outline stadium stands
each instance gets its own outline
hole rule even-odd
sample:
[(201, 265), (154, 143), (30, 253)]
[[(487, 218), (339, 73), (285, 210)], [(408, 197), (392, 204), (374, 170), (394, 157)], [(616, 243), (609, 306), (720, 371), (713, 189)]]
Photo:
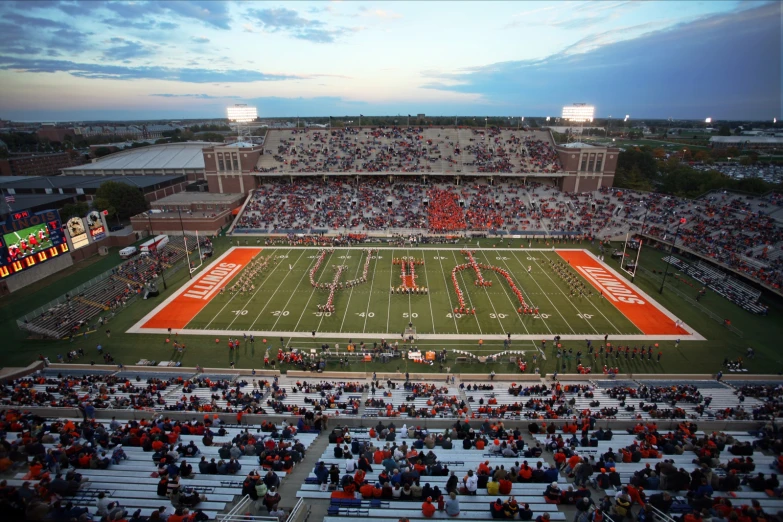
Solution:
[[(183, 236), (171, 237), (169, 243), (159, 252), (149, 255), (139, 255), (124, 262), (108, 277), (76, 295), (66, 295), (65, 302), (55, 306), (35, 317), (19, 324), (21, 328), (33, 334), (58, 339), (81, 333), (105, 324), (117, 313), (145, 292), (145, 285), (156, 282), (161, 271), (169, 268), (185, 258), (185, 245)], [(91, 323), (97, 317), (99, 318), (97, 326)]]

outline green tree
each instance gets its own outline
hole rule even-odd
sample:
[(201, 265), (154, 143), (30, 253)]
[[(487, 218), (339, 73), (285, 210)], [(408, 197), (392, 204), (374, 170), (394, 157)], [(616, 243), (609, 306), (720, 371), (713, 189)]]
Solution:
[(108, 147), (99, 147), (94, 150), (94, 156), (98, 158), (105, 156), (112, 153), (112, 150)]
[(108, 181), (101, 184), (96, 192), (94, 205), (101, 204), (100, 210), (109, 210), (111, 216), (113, 210), (119, 219), (127, 219), (148, 209), (148, 204), (142, 192), (137, 188), (122, 182)]
[(89, 207), (88, 203), (79, 201), (81, 202), (64, 204), (60, 211), (61, 218), (66, 221), (72, 217), (82, 217), (86, 215), (89, 211)]
[(727, 125), (723, 125), (719, 128), (718, 135), (721, 136), (731, 136), (731, 130), (729, 126)]

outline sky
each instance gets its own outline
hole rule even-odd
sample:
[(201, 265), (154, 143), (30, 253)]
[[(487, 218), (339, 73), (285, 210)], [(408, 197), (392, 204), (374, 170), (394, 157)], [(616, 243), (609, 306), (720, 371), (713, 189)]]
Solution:
[(222, 1), (67, 1), (3, 0), (0, 11), (0, 118), (21, 121), (63, 121), (221, 118), (229, 104), (245, 103), (257, 106), (260, 117), (387, 115), (559, 116), (564, 105), (583, 103), (595, 105), (597, 117), (701, 119), (705, 118), (770, 120), (781, 117), (781, 22), (783, 14), (781, 2), (733, 1), (650, 1), (362, 2), (358, 1), (290, 2)]

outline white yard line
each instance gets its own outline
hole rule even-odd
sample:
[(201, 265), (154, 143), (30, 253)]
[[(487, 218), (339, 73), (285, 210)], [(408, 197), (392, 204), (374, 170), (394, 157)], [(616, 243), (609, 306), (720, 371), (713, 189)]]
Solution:
[[(263, 307), (249, 327), (249, 329), (252, 329), (267, 307), (272, 300), (273, 300), (279, 289), (283, 284), (291, 272), (289, 271), (281, 280), (277, 287), (271, 296), (267, 299)], [(294, 267), (297, 264), (306, 251), (307, 250), (303, 250), (299, 257), (294, 263)], [(250, 303), (255, 296), (254, 294), (245, 306)], [(229, 325), (229, 329), (230, 328), (234, 321)]]
[[(468, 288), (469, 288), (465, 282), (465, 279), (463, 273), (465, 271), (459, 271), (460, 277), (465, 287), (465, 291), (464, 292), (470, 302), (470, 308), (475, 308), (472, 303), (472, 299), (470, 298), (470, 294)], [(477, 315), (473, 314), (478, 326), (480, 333), (483, 334), (480, 322)], [(461, 264), (454, 251), (452, 251), (453, 256), (455, 261), (457, 265)]]
[[(620, 330), (595, 304), (592, 300), (588, 298), (588, 301), (593, 308), (614, 328), (617, 334), (623, 334)], [(558, 256), (559, 261), (563, 259)], [(547, 255), (543, 257), (548, 257)], [(637, 327), (634, 325), (635, 329)], [(580, 275), (581, 278), (581, 274)]]
[[(343, 326), (348, 313), (349, 308), (351, 299), (355, 286), (352, 286), (349, 294), (349, 298), (345, 308), (345, 312), (340, 328), (340, 332), (342, 332)], [(356, 272), (353, 279), (356, 279), (359, 271), (362, 267), (363, 256), (361, 254), (360, 257), (359, 262), (357, 266)], [(364, 251), (360, 249), (360, 253), (364, 254)]]
[(422, 267), (424, 268), (425, 280), (425, 284), (427, 288), (428, 301), (429, 301), (431, 317), (432, 321), (432, 333), (435, 334), (436, 332), (434, 320), (434, 311), (432, 306), (431, 297), (431, 289), (428, 282), (427, 267), (426, 261), (423, 255), (422, 257), (423, 261)]
[(391, 249), (390, 260), (390, 283), (389, 288), (390, 288), (388, 301), (387, 312), (387, 316), (386, 331), (389, 331), (390, 312), (391, 304), (391, 293), (392, 295), (391, 289), (393, 286), (393, 278), (394, 272), (393, 257), (394, 249)]
[(372, 276), (370, 276), (371, 283), (366, 310), (365, 311), (365, 319), (362, 332), (366, 332), (366, 325), (368, 317), (369, 312), (369, 308), (372, 300), (372, 293), (374, 282), (375, 277), (374, 276), (377, 269), (378, 262), (380, 257), (380, 250), (375, 255), (376, 257), (375, 262), (373, 267)]
[[(317, 260), (317, 254), (316, 257), (313, 259), (305, 270), (296, 287), (293, 291), (291, 291), (288, 299), (283, 309), (287, 311), (288, 305), (295, 294), (297, 289), (301, 285), (302, 281), (308, 274), (310, 269)], [(275, 319), (275, 322), (270, 329), (274, 329), (281, 317), (283, 317), (282, 314)], [(304, 308), (306, 311), (306, 306)], [(309, 304), (309, 298), (308, 301)]]
[[(555, 280), (549, 275), (548, 271), (548, 267), (544, 266), (543, 269), (541, 266), (536, 260), (532, 261), (536, 264), (538, 269), (540, 269), (553, 284), (557, 288), (559, 289), (561, 293), (571, 305), (577, 313), (577, 317), (583, 316), (583, 312), (579, 310), (579, 309), (575, 304)], [(598, 330), (592, 324), (588, 319), (581, 317), (582, 320), (586, 322), (592, 328), (596, 334), (599, 334)], [(572, 332), (576, 333), (573, 329), (572, 327)], [(561, 283), (565, 283), (562, 281), (561, 279)], [(547, 258), (546, 254), (544, 257)], [(569, 326), (570, 328), (570, 321)], [(589, 302), (589, 298), (588, 299)]]
[[(520, 324), (522, 325), (528, 335), (530, 333), (522, 319), (522, 316), (515, 310), (521, 306), (517, 303), (515, 303), (506, 290), (504, 285), (502, 281), (497, 282), (503, 289), (504, 293), (508, 299), (511, 304), (515, 314), (518, 319)], [(514, 282), (521, 290), (522, 286), (518, 280)], [(489, 264), (489, 259), (486, 254), (483, 250), (482, 253)], [(509, 270), (512, 280), (514, 279), (513, 273)], [(537, 348), (537, 344), (533, 343), (534, 348)], [(508, 269), (508, 265), (506, 264), (506, 265)]]
[[(517, 260), (522, 268), (522, 272), (528, 274), (530, 278), (536, 285), (549, 302), (552, 308), (563, 320), (572, 333), (576, 334), (575, 330), (571, 327), (570, 323), (563, 315), (560, 311), (558, 307), (556, 307), (550, 298), (547, 292), (545, 292), (536, 279), (531, 273), (529, 273), (516, 255), (514, 256)], [(552, 333), (548, 325), (547, 324), (547, 329)], [(535, 259), (533, 262), (538, 265)], [(556, 284), (554, 288), (558, 288)]]
[[(323, 312), (320, 317), (320, 319), (317, 326), (315, 330), (317, 332), (319, 331), (323, 321), (324, 317), (327, 317), (326, 313), (331, 313), (329, 312)], [(321, 273), (322, 275), (325, 270), (327, 263), (328, 263), (327, 258), (324, 258), (324, 265), (323, 269), (324, 269)], [(331, 260), (334, 253), (328, 255), (328, 260)]]
[[(205, 327), (205, 329), (209, 329), (209, 327), (222, 313), (228, 305), (232, 302), (234, 298), (240, 296), (239, 292), (233, 294), (227, 303), (217, 312)], [(281, 263), (277, 263), (265, 279), (260, 283), (256, 292), (262, 288), (267, 281), (271, 278), (270, 276), (276, 271), (280, 264)], [(237, 277), (241, 276), (241, 271), (237, 276)], [(197, 314), (196, 318), (199, 315)], [(236, 319), (236, 315), (234, 319)], [(259, 252), (260, 253), (263, 251)], [(233, 324), (233, 319), (232, 322)]]
[[(309, 304), (316, 292), (316, 288), (312, 287), (309, 297), (303, 308), (299, 318), (294, 328), (295, 332), (297, 330), (300, 323), (308, 309)], [(314, 259), (313, 263), (317, 261), (318, 255), (318, 250), (315, 250), (316, 254), (313, 258)], [(311, 265), (306, 272), (306, 274), (309, 274), (309, 270), (311, 269), (312, 265)], [(291, 340), (289, 337), (289, 344)]]
[(442, 256), (440, 256), (440, 251), (436, 249), (436, 254), (438, 258), (444, 280), (444, 283), (446, 287), (445, 290), (449, 300), (449, 311), (452, 315), (455, 326), (456, 333), (459, 334), (458, 324), (455, 316), (456, 314), (452, 313), (454, 307), (451, 299), (451, 295), (449, 290), (448, 281), (446, 277), (445, 272), (443, 269)]

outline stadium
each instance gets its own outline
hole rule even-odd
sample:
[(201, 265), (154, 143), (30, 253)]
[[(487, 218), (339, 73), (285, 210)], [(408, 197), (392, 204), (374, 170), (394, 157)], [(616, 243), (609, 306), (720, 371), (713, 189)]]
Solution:
[[(133, 180), (152, 209), (132, 218), (130, 228), (113, 231), (100, 211), (63, 224), (58, 212), (35, 207), (10, 213), (2, 230), (9, 257), (3, 266), (5, 334), (17, 349), (5, 351), (2, 393), (4, 487), (31, 500), (8, 505), (12, 519), (80, 518), (85, 512), (106, 520), (336, 520), (353, 516), (371, 522), (432, 518), (565, 520), (586, 513), (619, 522), (632, 507), (657, 520), (674, 522), (677, 509), (773, 518), (783, 505), (774, 474), (779, 468), (780, 441), (774, 421), (781, 409), (779, 333), (781, 265), (780, 198), (714, 191), (693, 200), (612, 187), (620, 149), (575, 141), (559, 145), (551, 132), (532, 128), (389, 127), (270, 129), (261, 141), (159, 145), (111, 154), (88, 165), (66, 169), (60, 187), (97, 186), (99, 177)], [(18, 201), (35, 201), (39, 179), (7, 181)]]

